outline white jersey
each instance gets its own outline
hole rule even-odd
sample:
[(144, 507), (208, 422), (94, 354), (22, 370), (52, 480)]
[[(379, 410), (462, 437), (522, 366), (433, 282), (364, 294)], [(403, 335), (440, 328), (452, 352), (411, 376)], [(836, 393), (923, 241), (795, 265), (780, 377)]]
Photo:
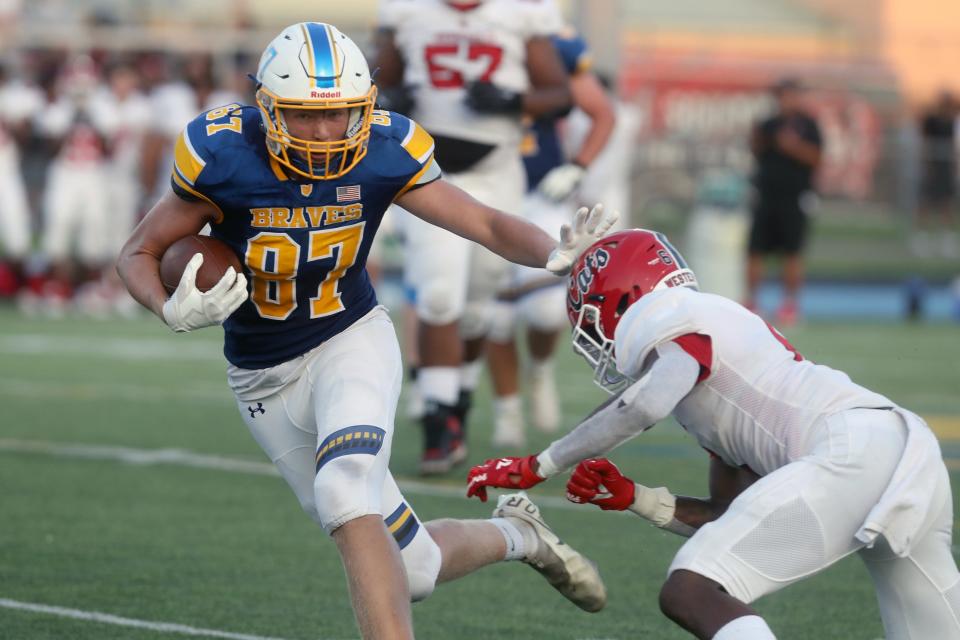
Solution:
[(763, 476), (800, 458), (806, 451), (809, 439), (827, 416), (846, 409), (894, 407), (892, 400), (853, 383), (845, 373), (803, 359), (779, 333), (758, 316), (726, 298), (685, 288), (672, 288), (647, 294), (627, 309), (615, 332), (618, 370), (637, 378), (647, 357), (657, 345), (691, 333), (706, 335), (711, 341), (709, 372), (675, 408), (672, 415), (705, 448), (732, 466), (746, 466)]
[(102, 87), (92, 96), (90, 108), (94, 121), (98, 122), (110, 141), (111, 152), (110, 163), (116, 173), (129, 176), (135, 176), (140, 164), (142, 140), (151, 122), (151, 106), (146, 97), (140, 92), (133, 92), (122, 101), (108, 87)]
[(0, 148), (11, 146), (13, 142), (7, 127), (13, 126), (28, 120), (43, 107), (43, 96), (38, 89), (19, 82), (9, 82), (0, 87)]
[(531, 38), (550, 35), (560, 30), (563, 20), (552, 0), (490, 0), (469, 11), (457, 10), (442, 0), (385, 0), (381, 3), (380, 26), (394, 31), (396, 46), (404, 58), (405, 68), (404, 84), (412, 87), (415, 103), (414, 118), (431, 133), (488, 144), (518, 144), (522, 136), (521, 116), (479, 114), (465, 105), (465, 84), (483, 79), (512, 92), (526, 92), (530, 85), (526, 64), (526, 44)]

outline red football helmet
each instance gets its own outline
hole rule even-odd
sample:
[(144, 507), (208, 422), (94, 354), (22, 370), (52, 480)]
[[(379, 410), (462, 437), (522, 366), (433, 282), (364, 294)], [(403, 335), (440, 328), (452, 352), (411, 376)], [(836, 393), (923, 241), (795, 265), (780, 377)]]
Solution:
[(631, 304), (652, 291), (679, 286), (698, 288), (696, 277), (679, 253), (660, 232), (632, 228), (609, 235), (596, 242), (581, 254), (570, 273), (568, 285), (567, 310), (573, 329), (572, 339), (574, 351), (584, 357), (595, 370), (594, 380), (602, 389), (614, 394), (632, 381), (616, 369), (613, 337), (619, 321)]

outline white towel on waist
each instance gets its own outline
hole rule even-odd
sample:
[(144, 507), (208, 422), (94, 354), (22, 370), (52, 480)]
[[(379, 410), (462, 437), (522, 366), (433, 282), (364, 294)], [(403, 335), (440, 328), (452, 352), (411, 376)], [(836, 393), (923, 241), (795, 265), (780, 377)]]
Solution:
[(890, 482), (878, 502), (870, 511), (864, 523), (855, 535), (857, 539), (872, 547), (878, 536), (883, 535), (894, 553), (902, 558), (909, 553), (919, 529), (923, 525), (931, 506), (930, 502), (935, 492), (939, 469), (943, 464), (940, 448), (935, 436), (923, 419), (911, 412), (897, 407), (894, 412), (904, 421), (907, 428), (906, 442), (902, 456), (894, 471)]

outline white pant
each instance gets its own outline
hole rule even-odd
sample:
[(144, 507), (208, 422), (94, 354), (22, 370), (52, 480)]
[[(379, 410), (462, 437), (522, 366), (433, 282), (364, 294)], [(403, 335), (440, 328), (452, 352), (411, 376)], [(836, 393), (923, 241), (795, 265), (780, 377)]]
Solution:
[(722, 517), (704, 526), (680, 549), (669, 570), (685, 569), (707, 577), (721, 584), (732, 596), (748, 603), (821, 571), (853, 552), (859, 552), (874, 581), (887, 640), (955, 640), (960, 638), (960, 576), (951, 553), (952, 501), (948, 472), (941, 461), (930, 510), (907, 557), (896, 557), (882, 538), (869, 550), (855, 535), (889, 483), (906, 443), (906, 427), (893, 411), (853, 409), (826, 418), (816, 443), (808, 455), (763, 477), (736, 498)]
[(369, 514), (381, 514), (401, 550), (413, 599), (421, 599), (431, 592), (440, 568), (440, 550), (401, 494), (388, 468), (394, 430), (394, 418), (402, 377), (400, 353), (393, 327), (384, 307), (377, 307), (343, 332), (297, 358), (268, 369), (250, 370), (229, 366), (228, 377), (242, 415), (254, 438), (280, 471), (308, 515), (330, 533), (348, 521)]
[(0, 244), (3, 248), (3, 253), (16, 258), (23, 258), (29, 250), (30, 230), (29, 210), (17, 151), (12, 142), (0, 147)]
[(109, 229), (111, 222), (107, 193), (108, 186), (102, 164), (80, 165), (58, 161), (51, 168), (44, 196), (45, 223), (43, 233), (44, 252), (52, 259), (61, 260), (70, 256), (72, 240), (75, 240), (76, 255), (85, 263), (94, 265), (107, 262), (113, 258), (108, 245)]
[[(418, 317), (429, 324), (445, 324), (459, 320), (461, 334), (466, 338), (483, 337), (489, 328), (489, 304), (508, 277), (509, 263), (485, 248), (411, 215), (403, 221), (405, 240), (405, 281), (414, 284)], [(502, 146), (495, 149), (475, 167), (467, 172), (445, 175), (446, 179), (486, 205), (517, 214), (523, 195), (524, 172), (518, 149)]]
[[(554, 276), (545, 270), (521, 265), (511, 265), (509, 283), (506, 288), (523, 292), (517, 299), (509, 301), (496, 301), (491, 316), (489, 335), (490, 339), (497, 342), (507, 342), (511, 340), (520, 321), (537, 330), (545, 332), (558, 331), (566, 326), (567, 278)], [(525, 195), (522, 216), (558, 240), (561, 225), (569, 224), (573, 217), (573, 206), (567, 202), (555, 203), (535, 191)]]

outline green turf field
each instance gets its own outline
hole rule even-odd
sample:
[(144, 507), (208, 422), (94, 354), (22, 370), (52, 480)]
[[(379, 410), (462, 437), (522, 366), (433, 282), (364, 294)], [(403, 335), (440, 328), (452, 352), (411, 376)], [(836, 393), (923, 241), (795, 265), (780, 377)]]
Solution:
[[(156, 320), (116, 321), (26, 319), (0, 308), (0, 638), (172, 638), (188, 632), (205, 637), (312, 639), (357, 637), (335, 548), (300, 511), (292, 494), (271, 469), (242, 424), (225, 383), (218, 329), (175, 337)], [(686, 638), (659, 613), (655, 599), (666, 568), (682, 540), (644, 524), (639, 518), (571, 505), (562, 500), (563, 482), (556, 481), (536, 490), (546, 517), (564, 538), (597, 560), (610, 588), (609, 606), (597, 615), (584, 614), (549, 588), (539, 575), (519, 563), (502, 564), (438, 589), (429, 600), (413, 607), (418, 638), (524, 638)], [(951, 470), (960, 468), (960, 326), (812, 325), (786, 333), (806, 357), (845, 369), (854, 379), (927, 416), (940, 433)], [(868, 640), (883, 636), (866, 570), (852, 557), (824, 574), (758, 603), (780, 638)], [(666, 485), (681, 493), (704, 493), (706, 457), (677, 427), (666, 423), (618, 450), (612, 457), (640, 482)], [(421, 518), (489, 516), (490, 507), (462, 497), (464, 470), (425, 484), (415, 477), (420, 434), (414, 424), (398, 423), (392, 467)], [(561, 389), (569, 427), (604, 396), (589, 381), (586, 368), (565, 348), (561, 360)], [(472, 422), (472, 462), (490, 457), (487, 394), (483, 389)], [(548, 441), (537, 435), (529, 447), (533, 452)], [(144, 623), (182, 625), (162, 630)], [(32, 604), (64, 609), (39, 611)]]

